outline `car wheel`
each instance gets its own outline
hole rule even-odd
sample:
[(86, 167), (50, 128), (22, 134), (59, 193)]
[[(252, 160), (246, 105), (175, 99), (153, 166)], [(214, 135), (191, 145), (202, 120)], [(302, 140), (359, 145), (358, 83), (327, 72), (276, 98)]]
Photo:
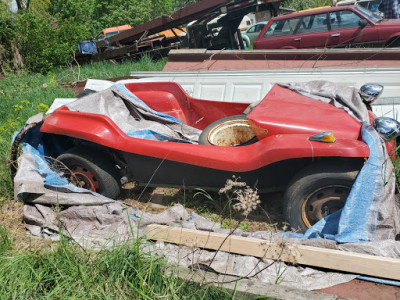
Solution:
[(248, 145), (257, 141), (257, 139), (249, 122), (246, 115), (242, 114), (243, 115), (236, 115), (223, 118), (211, 124), (204, 129), (201, 134), (199, 138), (199, 144), (221, 146), (237, 146)]
[(120, 186), (117, 180), (117, 172), (109, 157), (105, 155), (87, 149), (73, 148), (57, 157), (57, 161), (65, 176), (70, 182), (79, 187), (87, 189), (113, 199), (117, 198), (120, 192)]
[(285, 192), (284, 199), (284, 215), (291, 228), (300, 232), (304, 232), (321, 219), (332, 213), (336, 212), (343, 207), (359, 171), (357, 167), (343, 163), (326, 162), (311, 165), (296, 174), (289, 184)]
[(394, 38), (390, 41), (388, 42), (386, 46), (389, 47), (400, 47), (400, 37), (396, 37)]

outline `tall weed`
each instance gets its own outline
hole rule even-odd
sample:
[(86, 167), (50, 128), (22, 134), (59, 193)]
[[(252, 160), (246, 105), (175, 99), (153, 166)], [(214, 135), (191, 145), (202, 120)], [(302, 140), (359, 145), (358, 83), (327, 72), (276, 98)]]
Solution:
[(194, 283), (187, 283), (170, 275), (164, 276), (165, 263), (162, 259), (148, 254), (143, 254), (138, 250), (144, 241), (136, 240), (129, 244), (117, 246), (112, 250), (95, 252), (83, 250), (63, 236), (58, 244), (41, 252), (30, 252), (26, 251), (15, 254), (0, 255), (0, 295), (5, 299), (35, 299), (39, 298), (56, 299), (66, 298), (75, 299), (153, 299), (161, 298), (174, 299), (231, 299), (230, 295), (224, 291), (213, 288), (202, 287)]
[(8, 251), (12, 248), (12, 241), (6, 229), (1, 225), (0, 226), (0, 255)]

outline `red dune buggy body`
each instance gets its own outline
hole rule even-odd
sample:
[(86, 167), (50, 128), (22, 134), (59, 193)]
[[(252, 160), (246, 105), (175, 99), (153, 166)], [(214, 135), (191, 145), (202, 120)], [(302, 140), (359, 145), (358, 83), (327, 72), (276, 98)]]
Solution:
[[(331, 180), (320, 184), (312, 182), (308, 193), (325, 190), (324, 201), (314, 200), (311, 205), (305, 201), (285, 199), (285, 205), (293, 206), (292, 202), (301, 201), (300, 209), (297, 213), (308, 227), (318, 219), (335, 210), (342, 205), (356, 175), (369, 155), (369, 148), (361, 139), (360, 133), (361, 123), (344, 111), (326, 103), (302, 95), (276, 84), (265, 97), (246, 117), (259, 141), (248, 145), (233, 147), (138, 139), (128, 136), (109, 118), (103, 115), (71, 111), (65, 107), (61, 107), (47, 117), (41, 129), (47, 138), (62, 146), (60, 153), (55, 153), (54, 156), (70, 151), (70, 155), (80, 156), (109, 174), (108, 179), (96, 178), (97, 183), (90, 182), (90, 177), (103, 177), (97, 170), (80, 171), (89, 182), (88, 188), (112, 197), (118, 196), (121, 177), (125, 181), (132, 180), (145, 184), (160, 186), (198, 187), (220, 189), (232, 175), (238, 176), (250, 186), (255, 186), (261, 191), (288, 189), (301, 177), (318, 174)], [(178, 84), (170, 82), (125, 84), (127, 88), (154, 110), (174, 116), (186, 124), (202, 130), (219, 119), (240, 114), (248, 107), (249, 103), (231, 103), (196, 99), (189, 96)], [(335, 142), (329, 143), (310, 141), (310, 136), (331, 130), (336, 138)], [(115, 191), (104, 192), (112, 179)], [(345, 174), (344, 178), (337, 178), (338, 173)]]

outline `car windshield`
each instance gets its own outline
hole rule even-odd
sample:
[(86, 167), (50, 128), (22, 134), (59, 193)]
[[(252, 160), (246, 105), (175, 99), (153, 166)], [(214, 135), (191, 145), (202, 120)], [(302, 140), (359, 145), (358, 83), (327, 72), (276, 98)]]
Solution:
[(377, 14), (361, 6), (356, 6), (355, 9), (362, 14), (368, 18), (375, 23), (378, 23), (382, 21), (382, 17), (381, 17)]

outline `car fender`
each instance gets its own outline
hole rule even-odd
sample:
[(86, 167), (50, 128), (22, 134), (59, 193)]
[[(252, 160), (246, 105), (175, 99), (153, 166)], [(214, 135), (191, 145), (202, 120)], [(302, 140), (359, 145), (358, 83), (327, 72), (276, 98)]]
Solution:
[(250, 40), (248, 36), (246, 34), (242, 34), (242, 38), (245, 42), (246, 40), (247, 46), (247, 47), (251, 46)]
[(238, 172), (243, 172), (255, 170), (272, 163), (288, 159), (312, 157), (369, 157), (369, 147), (361, 140), (339, 139), (334, 143), (309, 142), (309, 135), (303, 134), (274, 135), (265, 138), (251, 145), (235, 147), (221, 147), (217, 146), (147, 140), (130, 137), (123, 132), (111, 119), (103, 115), (77, 112), (73, 112), (61, 107), (46, 118), (41, 128), (41, 132), (72, 137), (85, 140), (117, 150), (145, 156), (153, 157), (215, 169)]

